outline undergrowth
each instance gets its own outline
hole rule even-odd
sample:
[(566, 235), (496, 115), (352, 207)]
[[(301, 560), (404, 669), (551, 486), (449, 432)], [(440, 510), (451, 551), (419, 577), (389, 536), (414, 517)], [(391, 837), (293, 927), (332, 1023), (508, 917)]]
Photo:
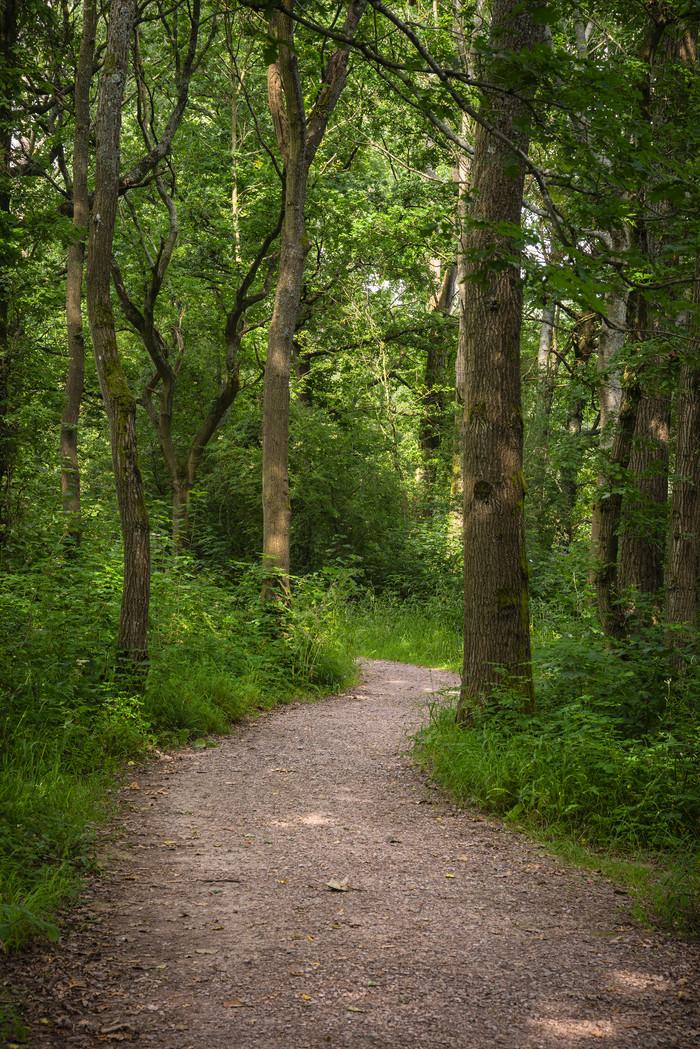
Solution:
[(153, 575), (149, 642), (150, 668), (144, 695), (125, 694), (114, 675), (112, 646), (117, 627), (121, 589), (121, 548), (86, 534), (79, 556), (68, 560), (59, 541), (39, 559), (36, 552), (0, 573), (0, 950), (18, 949), (33, 936), (57, 937), (56, 914), (77, 889), (90, 864), (96, 830), (108, 814), (115, 775), (128, 759), (144, 758), (156, 745), (173, 745), (228, 731), (231, 723), (279, 703), (338, 690), (354, 673), (354, 663), (337, 617), (338, 596), (348, 584), (343, 572), (296, 582), (293, 604), (272, 619), (260, 607), (258, 569), (244, 564), (229, 564), (226, 575), (213, 577), (188, 558), (162, 558)]

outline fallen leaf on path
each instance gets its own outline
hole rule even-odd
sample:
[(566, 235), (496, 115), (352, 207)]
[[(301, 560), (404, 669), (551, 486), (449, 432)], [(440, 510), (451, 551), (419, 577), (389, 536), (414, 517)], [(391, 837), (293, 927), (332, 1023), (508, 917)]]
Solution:
[(214, 949), (195, 949), (194, 953), (202, 955), (213, 955), (219, 953)]
[(348, 1006), (346, 1011), (350, 1011), (360, 1013), (364, 1013), (368, 1011), (364, 1009), (359, 1007), (353, 1006)]
[(350, 891), (350, 887), (348, 884), (348, 878), (341, 880), (332, 879), (326, 883), (326, 886), (333, 891), (344, 892)]
[(242, 1000), (234, 997), (227, 1001), (223, 1003), (225, 1008), (235, 1008), (252, 1007), (248, 1005), (250, 1004)]

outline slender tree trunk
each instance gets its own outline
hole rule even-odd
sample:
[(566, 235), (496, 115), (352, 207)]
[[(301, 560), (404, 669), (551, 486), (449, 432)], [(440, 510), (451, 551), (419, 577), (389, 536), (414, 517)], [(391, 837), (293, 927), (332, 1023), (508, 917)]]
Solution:
[[(472, 174), (472, 218), (479, 220), (469, 234), (469, 264), (464, 292), (465, 358), (465, 497), (464, 501), (465, 621), (463, 677), (458, 717), (466, 717), (471, 706), (484, 701), (501, 684), (520, 693), (526, 710), (534, 707), (528, 608), (528, 570), (524, 531), (523, 431), (520, 373), (520, 332), (522, 316), (522, 282), (518, 266), (511, 263), (503, 269), (487, 265), (493, 258), (513, 255), (512, 241), (495, 231), (500, 223), (520, 224), (525, 169), (502, 144), (478, 126), (476, 133)], [(501, 52), (522, 53), (544, 38), (544, 28), (531, 20), (531, 5), (521, 5), (515, 0), (494, 0), (491, 39)], [(487, 104), (490, 122), (527, 150), (527, 107), (524, 101), (508, 93), (494, 93)]]
[[(457, 209), (457, 221), (459, 233), (457, 249), (457, 283), (460, 320), (455, 368), (455, 419), (453, 439), (450, 499), (453, 507), (452, 518), (455, 532), (463, 534), (464, 476), (464, 453), (465, 445), (464, 400), (466, 355), (464, 315), (465, 304), (464, 300), (468, 268), (470, 188), (472, 172), (472, 157), (461, 151), (452, 172), (452, 176), (458, 187)], [(477, 0), (473, 13), (470, 30), (467, 35), (462, 19), (462, 0), (455, 0), (455, 37), (463, 68), (471, 77), (476, 78), (479, 71), (479, 62), (476, 42), (483, 30), (486, 6), (486, 0)], [(460, 132), (463, 140), (473, 140), (475, 126), (473, 118), (462, 112)]]
[(609, 456), (610, 474), (607, 478), (607, 492), (599, 498), (599, 516), (600, 520), (595, 577), (595, 582), (599, 614), (604, 634), (608, 639), (621, 640), (626, 636), (627, 629), (625, 612), (620, 601), (618, 564), (619, 530), (623, 498), (616, 481), (620, 472), (627, 470), (631, 458), (639, 397), (639, 388), (633, 383), (625, 391), (618, 418), (617, 430)]
[[(429, 504), (432, 497), (437, 475), (437, 458), (439, 454), (445, 424), (447, 352), (443, 342), (431, 339), (426, 352), (424, 387), (420, 401), (422, 411), (419, 427), (419, 444), (421, 460), (421, 480)], [(449, 264), (444, 273), (439, 294), (435, 295), (431, 307), (432, 312), (449, 316), (456, 293), (457, 277), (457, 267)], [(437, 276), (441, 277), (438, 267)]]
[(90, 122), (90, 107), (89, 100), (92, 77), (97, 19), (96, 0), (84, 0), (82, 33), (75, 87), (75, 128), (73, 162), (73, 225), (75, 234), (68, 250), (66, 285), (66, 307), (68, 362), (60, 436), (61, 483), (64, 517), (64, 533), (69, 549), (80, 544), (82, 532), (80, 490), (80, 469), (78, 455), (78, 428), (85, 370), (85, 350), (82, 320), (82, 288), (85, 245), (89, 220), (88, 173)]
[(14, 91), (12, 80), (15, 62), (14, 51), (17, 34), (16, 7), (14, 0), (4, 0), (0, 5), (0, 299), (0, 552), (6, 541), (10, 525), (10, 489), (16, 442), (15, 428), (10, 419), (10, 394), (13, 365), (9, 325), (9, 310), (11, 293), (9, 281), (13, 257), (10, 238), (11, 208), (10, 158), (13, 123), (12, 102)]
[[(626, 338), (626, 325), (628, 292), (613, 291), (608, 295), (606, 316), (601, 323), (597, 363), (598, 373), (598, 397), (600, 416), (600, 449), (604, 456), (612, 448), (615, 432), (615, 424), (620, 407), (621, 395), (620, 371), (617, 358)], [(605, 490), (606, 478), (601, 470), (598, 475), (598, 487), (592, 510), (591, 531), (591, 567), (589, 573), (589, 585), (595, 585), (596, 567), (600, 559), (601, 499)], [(616, 230), (610, 234), (610, 248), (621, 253), (629, 247), (628, 231)]]
[[(462, 152), (454, 169), (454, 176), (458, 184), (457, 218), (459, 230), (457, 257), (457, 283), (460, 320), (455, 368), (455, 417), (452, 458), (452, 471), (450, 492), (455, 530), (461, 534), (463, 527), (464, 477), (464, 446), (465, 440), (464, 417), (465, 360), (465, 326), (463, 321), (465, 304), (464, 300), (468, 267), (467, 251), (468, 243), (467, 223), (469, 211), (469, 189), (471, 177), (471, 158)], [(461, 130), (463, 138), (474, 134), (473, 122), (463, 113)]]
[(554, 346), (554, 308), (545, 301), (542, 306), (537, 361), (537, 394), (534, 418), (529, 428), (529, 452), (526, 465), (531, 464), (526, 470), (528, 491), (539, 541), (543, 545), (551, 545), (553, 528), (552, 501), (548, 491), (550, 422), (556, 370), (551, 357)]
[[(292, 356), (304, 267), (309, 245), (305, 230), (305, 212), (308, 172), (325, 133), (328, 122), (345, 85), (348, 50), (340, 47), (332, 53), (324, 71), (321, 85), (307, 122), (304, 98), (294, 46), (292, 21), (286, 13), (278, 12), (272, 18), (271, 29), (279, 44), (279, 63), (270, 66), (268, 72), (268, 95), (271, 115), (280, 152), (284, 160), (285, 181), (284, 192), (285, 206), (277, 284), (269, 332), (264, 382), (262, 487), (263, 491), (263, 602), (274, 601), (289, 594), (291, 514), (288, 464), (290, 381)], [(366, 5), (366, 0), (350, 0), (342, 32), (347, 37), (353, 37)]]
[(124, 578), (117, 648), (118, 664), (137, 686), (143, 679), (147, 663), (147, 632), (150, 589), (150, 530), (136, 443), (136, 404), (123, 373), (117, 343), (110, 292), (111, 258), (119, 181), (121, 106), (128, 65), (129, 46), (137, 0), (112, 0), (108, 35), (98, 102), (95, 194), (90, 224), (86, 272), (86, 293), (90, 326), (99, 380), (109, 421), (113, 464), (124, 547)]
[[(685, 638), (690, 638), (698, 626), (698, 610), (700, 591), (700, 368), (694, 361), (700, 353), (699, 325), (696, 317), (692, 322), (693, 337), (688, 350), (688, 360), (682, 367), (678, 403), (675, 471), (676, 478), (673, 489), (669, 530), (665, 617), (667, 624), (677, 626), (686, 624), (686, 631), (669, 632), (669, 646), (681, 644)], [(700, 257), (696, 262), (695, 281), (693, 297), (695, 309), (700, 311)]]
[(567, 430), (570, 442), (569, 453), (560, 471), (560, 481), (563, 497), (563, 519), (561, 523), (561, 531), (566, 545), (570, 546), (573, 541), (575, 529), (574, 513), (578, 494), (578, 488), (577, 484), (580, 456), (572, 454), (580, 445), (583, 417), (583, 403), (582, 399), (577, 399), (569, 410), (567, 421)]

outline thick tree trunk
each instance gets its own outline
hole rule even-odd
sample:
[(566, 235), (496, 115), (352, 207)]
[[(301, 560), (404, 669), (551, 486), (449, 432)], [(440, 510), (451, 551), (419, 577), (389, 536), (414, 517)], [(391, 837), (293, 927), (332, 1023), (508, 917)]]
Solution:
[(81, 307), (84, 257), (89, 218), (88, 175), (90, 120), (90, 88), (92, 77), (97, 18), (96, 0), (84, 0), (82, 33), (75, 87), (75, 128), (73, 162), (73, 225), (75, 235), (68, 249), (66, 287), (66, 310), (68, 362), (60, 436), (61, 484), (64, 518), (64, 533), (69, 549), (80, 544), (82, 532), (80, 490), (80, 471), (78, 455), (78, 428), (85, 370), (85, 350)]
[(292, 28), (288, 18), (278, 14), (273, 21), (280, 44), (280, 65), (269, 67), (268, 88), (270, 107), (285, 168), (285, 205), (279, 265), (273, 311), (269, 332), (264, 384), (262, 483), (263, 518), (263, 601), (272, 600), (289, 590), (291, 512), (288, 464), (290, 381), (293, 347), (308, 241), (305, 231), (305, 207), (308, 168), (307, 157), (307, 126), (296, 55), (286, 43), (292, 44)]
[(4, 0), (0, 5), (0, 237), (0, 551), (6, 541), (10, 526), (10, 489), (16, 442), (15, 428), (10, 419), (10, 394), (13, 365), (9, 326), (9, 309), (11, 293), (9, 279), (12, 268), (12, 253), (10, 233), (11, 216), (10, 157), (13, 125), (12, 114), (14, 51), (17, 34), (16, 7), (14, 0)]
[[(696, 319), (693, 323), (693, 338), (688, 348), (689, 359), (682, 367), (678, 402), (675, 472), (676, 478), (673, 489), (669, 530), (665, 617), (668, 624), (676, 626), (686, 625), (686, 632), (669, 632), (669, 645), (681, 644), (685, 636), (690, 637), (698, 626), (698, 611), (700, 592), (700, 368), (692, 361), (700, 352), (699, 326)], [(695, 308), (700, 310), (700, 259), (696, 264), (693, 300)]]
[(136, 445), (136, 405), (122, 370), (117, 343), (110, 291), (111, 257), (119, 181), (121, 106), (128, 65), (129, 46), (137, 0), (113, 0), (98, 103), (95, 195), (90, 225), (86, 273), (86, 293), (89, 319), (98, 375), (109, 421), (113, 464), (124, 546), (124, 578), (117, 648), (118, 664), (136, 686), (142, 682), (147, 663), (147, 632), (150, 589), (150, 529)]
[(654, 396), (644, 390), (640, 398), (630, 463), (630, 470), (634, 478), (635, 494), (631, 504), (626, 503), (623, 509), (620, 543), (620, 589), (634, 588), (642, 594), (659, 596), (664, 582), (665, 533), (667, 524), (665, 512), (668, 496), (670, 401), (667, 396)]
[[(525, 166), (515, 161), (510, 150), (479, 126), (476, 133), (472, 174), (472, 218), (479, 221), (470, 232), (468, 278), (464, 288), (465, 380), (465, 496), (464, 503), (465, 615), (463, 680), (458, 717), (466, 717), (470, 708), (504, 686), (521, 694), (525, 709), (534, 708), (528, 605), (528, 570), (524, 532), (523, 431), (520, 377), (520, 333), (522, 314), (522, 282), (518, 266), (512, 263), (503, 268), (490, 266), (489, 261), (513, 254), (512, 241), (495, 231), (500, 223), (520, 224)], [(491, 41), (503, 52), (521, 53), (543, 39), (543, 27), (533, 22), (530, 9), (513, 0), (494, 0)], [(487, 106), (490, 121), (525, 150), (528, 144), (524, 128), (529, 113), (523, 100), (508, 93), (494, 93)]]

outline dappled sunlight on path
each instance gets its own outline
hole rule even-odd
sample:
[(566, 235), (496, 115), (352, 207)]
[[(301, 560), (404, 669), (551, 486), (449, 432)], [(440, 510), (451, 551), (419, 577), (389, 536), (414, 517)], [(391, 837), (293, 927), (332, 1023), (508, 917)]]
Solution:
[(402, 752), (431, 692), (456, 683), (454, 675), (378, 661), (368, 666), (362, 685), (337, 698), (278, 710), (238, 729), (214, 749), (186, 751), (135, 773), (125, 789), (120, 837), (105, 850), (106, 879), (92, 888), (92, 915), (59, 949), (36, 948), (30, 1008), (35, 1047), (86, 1049), (118, 1041), (169, 1049), (301, 1049), (330, 1046), (420, 1049), (557, 1049), (681, 1047), (698, 1045), (697, 947), (636, 928), (619, 908), (624, 901), (603, 878), (558, 863), (536, 845), (477, 813), (458, 810), (435, 790)]

